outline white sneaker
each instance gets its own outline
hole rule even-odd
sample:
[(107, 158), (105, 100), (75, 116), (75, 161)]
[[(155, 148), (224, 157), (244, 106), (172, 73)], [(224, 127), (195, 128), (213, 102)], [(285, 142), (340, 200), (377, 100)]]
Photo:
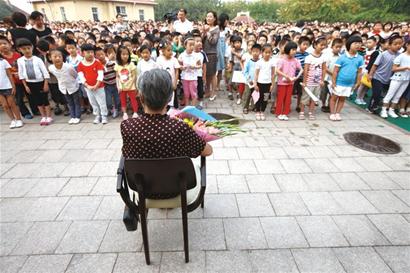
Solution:
[(367, 104), (365, 100), (363, 99), (361, 99), (361, 105), (366, 105)]
[(74, 118), (73, 123), (74, 124), (79, 124), (80, 123), (80, 119), (78, 118)]
[(15, 124), (15, 128), (19, 128), (23, 127), (24, 124), (22, 120), (16, 120)]
[(123, 116), (123, 120), (127, 120), (129, 118), (127, 113), (124, 113)]
[(358, 98), (355, 99), (355, 104), (360, 105), (362, 104), (362, 100)]
[(241, 103), (241, 98), (238, 98), (236, 102), (237, 105), (240, 105)]
[(16, 120), (12, 120), (10, 124), (9, 128), (12, 129), (16, 128)]
[(74, 122), (75, 118), (71, 118), (68, 122), (68, 124), (74, 124)]
[(106, 116), (103, 116), (101, 122), (103, 124), (107, 124), (108, 122), (108, 120)]
[(47, 125), (47, 118), (46, 117), (42, 117), (40, 123), (41, 126)]
[(277, 118), (280, 120), (283, 120), (283, 115), (279, 115)]
[(398, 118), (399, 116), (395, 113), (394, 109), (390, 108), (388, 111), (388, 115), (393, 118)]
[(96, 116), (93, 122), (95, 124), (99, 124), (100, 122), (101, 117), (100, 116)]
[(216, 99), (217, 95), (214, 95), (209, 98), (210, 101), (214, 101)]
[(282, 120), (286, 120), (285, 121), (289, 120), (288, 116), (286, 115), (282, 115)]
[(383, 108), (380, 113), (380, 116), (383, 118), (387, 118), (388, 117), (387, 110)]
[(138, 116), (138, 113), (134, 112), (132, 116), (132, 118), (138, 118), (139, 114)]
[(49, 124), (53, 122), (53, 119), (51, 117), (47, 117), (46, 119), (46, 123)]

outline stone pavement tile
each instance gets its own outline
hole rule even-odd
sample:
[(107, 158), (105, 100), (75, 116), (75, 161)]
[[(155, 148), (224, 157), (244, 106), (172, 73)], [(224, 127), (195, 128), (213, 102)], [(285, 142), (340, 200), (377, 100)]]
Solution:
[(403, 217), (409, 222), (410, 222), (410, 214), (402, 214)]
[(36, 222), (31, 228), (24, 236), (13, 251), (13, 255), (21, 255), (44, 254), (52, 254), (58, 245), (72, 222)]
[(204, 209), (204, 218), (223, 217), (239, 217), (239, 212), (238, 207), (236, 202), (236, 198), (234, 194), (205, 194)]
[(112, 272), (117, 256), (118, 255), (113, 253), (111, 254), (75, 254), (72, 258), (70, 263), (65, 273), (87, 273), (91, 272), (96, 273), (108, 273)]
[(311, 168), (307, 165), (305, 161), (301, 159), (281, 159), (280, 161), (284, 168), (287, 173), (310, 173), (312, 172)]
[(2, 269), (2, 273), (17, 273), (22, 267), (27, 258), (26, 256), (3, 256), (1, 257), (0, 258), (0, 268)]
[(10, 163), (31, 163), (35, 161), (41, 154), (41, 152), (36, 150), (26, 150), (22, 151), (19, 151), (10, 158), (7, 162)]
[(224, 148), (225, 147), (242, 147), (246, 146), (245, 142), (243, 138), (238, 138), (230, 137), (228, 138), (224, 138), (222, 139)]
[(334, 180), (339, 186), (342, 190), (367, 190), (371, 188), (356, 174), (354, 173), (330, 173), (330, 174)]
[(275, 215), (274, 211), (266, 194), (236, 194), (240, 215), (242, 217), (247, 217), (268, 216), (273, 216)]
[(383, 173), (385, 172), (360, 172), (358, 173), (357, 173), (366, 184), (370, 186), (371, 189), (376, 190), (401, 189), (401, 187), (396, 183), (391, 180), (388, 176)]
[(98, 178), (96, 177), (74, 177), (69, 180), (64, 187), (59, 193), (58, 195), (61, 196), (84, 195), (88, 195), (91, 191), (94, 186), (97, 182)]
[(42, 164), (38, 163), (17, 163), (19, 164), (11, 163), (4, 163), (6, 164), (1, 164), (2, 179), (3, 178), (23, 178), (32, 177), (33, 174), (37, 171), (38, 171)]
[(68, 163), (60, 162), (56, 163), (41, 163), (41, 164), (38, 170), (30, 175), (33, 177), (44, 178), (48, 177), (52, 178), (54, 177), (58, 177), (63, 170), (68, 166)]
[(394, 190), (392, 191), (394, 195), (395, 195), (399, 198), (409, 206), (410, 206), (410, 190)]
[[(89, 154), (86, 159), (83, 160), (86, 161), (97, 161), (95, 162), (101, 161), (99, 162), (106, 161), (110, 161), (111, 157), (112, 159), (114, 155), (117, 151), (117, 150), (110, 149), (106, 148), (108, 149), (101, 149), (91, 150)], [(121, 148), (119, 148), (119, 151), (121, 151)], [(117, 161), (119, 158), (120, 157), (117, 157)]]
[[(266, 140), (269, 146), (270, 147), (263, 147), (265, 148), (261, 150), (263, 151), (264, 149), (275, 148), (281, 148), (285, 145), (290, 145), (289, 141), (288, 140), (287, 141), (288, 137), (281, 135), (276, 134), (274, 137), (267, 137)], [(285, 152), (284, 155), (287, 159), (287, 155)], [(267, 157), (266, 157), (264, 158), (269, 158)]]
[(357, 157), (361, 155), (358, 148), (354, 147), (355, 146), (346, 145), (346, 141), (344, 141), (344, 145), (330, 146), (329, 148), (334, 151), (335, 155), (336, 155), (339, 157)]
[(276, 215), (281, 216), (304, 215), (308, 215), (310, 214), (303, 201), (298, 193), (273, 193), (269, 194), (269, 198), (273, 207), (275, 211)]
[[(224, 232), (223, 223), (222, 219), (189, 219), (188, 223), (189, 239), (189, 246), (190, 250), (225, 250), (226, 248)], [(178, 231), (182, 239), (183, 236), (182, 229), (182, 222), (180, 219), (181, 227)], [(179, 234), (175, 233), (173, 234)], [(180, 245), (183, 246), (183, 244)]]
[(1, 187), (0, 193), (0, 197), (4, 198), (9, 197), (7, 198), (14, 197), (22, 197), (28, 193), (38, 182), (38, 179), (28, 178), (20, 178), (18, 179), (12, 179), (5, 185)]
[(348, 273), (351, 273), (355, 272), (360, 273), (364, 272), (381, 273), (390, 273), (392, 272), (389, 268), (380, 257), (372, 248), (366, 247), (362, 247), (358, 248), (337, 248), (333, 250), (340, 261)]
[(277, 249), (279, 250), (254, 250), (250, 251), (249, 256), (252, 266), (254, 272), (263, 273), (297, 273), (299, 272), (296, 265), (291, 253), (289, 250)]
[(91, 170), (88, 175), (91, 176), (115, 176), (118, 168), (118, 162), (97, 162)]
[(302, 174), (302, 176), (304, 180), (308, 186), (311, 192), (312, 191), (338, 191), (341, 189), (340, 188), (330, 175), (325, 173), (316, 173), (312, 174)]
[(363, 194), (380, 212), (385, 213), (406, 213), (410, 212), (410, 207), (408, 206), (402, 201), (389, 191), (362, 191)]
[(271, 174), (284, 173), (284, 170), (279, 160), (275, 159), (265, 159), (259, 160), (261, 159), (257, 159), (253, 161), (255, 162), (256, 168), (259, 174)]
[(363, 214), (378, 213), (378, 211), (362, 194), (358, 191), (346, 191), (344, 192), (332, 192), (330, 193), (332, 196), (344, 210), (347, 214)]
[(388, 246), (384, 247), (377, 247), (375, 248), (376, 252), (380, 255), (387, 265), (396, 273), (406, 273), (410, 272), (410, 247), (408, 246), (392, 246), (386, 247)]
[(116, 191), (116, 185), (117, 177), (113, 176), (106, 176), (102, 177), (99, 177), (98, 181), (97, 182), (93, 188), (90, 194), (91, 195), (112, 195), (119, 196), (119, 195)]
[(312, 145), (321, 146), (331, 146), (336, 144), (331, 140), (329, 136), (323, 135), (318, 135), (310, 138), (310, 141), (314, 144)]
[(324, 247), (345, 246), (349, 245), (345, 238), (334, 222), (330, 216), (301, 216), (296, 218), (309, 243), (310, 247)]
[(269, 174), (265, 175), (246, 175), (246, 179), (250, 192), (280, 192), (280, 190), (273, 175)]
[(100, 245), (107, 228), (109, 221), (74, 221), (60, 243), (58, 247), (55, 252), (58, 253), (83, 253), (96, 252)]
[(334, 199), (330, 193), (326, 192), (301, 192), (300, 195), (302, 199), (313, 216), (314, 215), (325, 215), (342, 214), (346, 213), (344, 209)]
[(248, 273), (253, 272), (252, 267), (250, 260), (249, 253), (246, 251), (210, 251), (206, 253), (206, 272), (211, 273), (237, 273), (239, 272), (244, 273)]
[(353, 246), (363, 246), (386, 245), (391, 245), (386, 239), (375, 227), (368, 219), (365, 215), (345, 215), (343, 216), (333, 216), (333, 219), (349, 242)]
[(369, 218), (373, 223), (393, 245), (410, 245), (410, 223), (405, 220), (401, 215), (389, 215), (368, 215)]
[(140, 251), (142, 243), (141, 226), (139, 225), (136, 232), (131, 232), (127, 231), (123, 222), (119, 220), (111, 221), (98, 251), (99, 252), (119, 252)]
[(34, 197), (49, 196), (57, 196), (61, 189), (65, 186), (69, 179), (67, 178), (41, 178), (37, 179), (37, 184), (25, 195), (28, 196)]
[(396, 171), (394, 172), (387, 172), (383, 173), (385, 174), (391, 178), (394, 182), (398, 184), (404, 189), (410, 189), (410, 179), (407, 178), (410, 177), (410, 171), (404, 172)]
[(306, 148), (314, 158), (330, 158), (335, 157), (335, 153), (329, 147), (325, 146), (309, 146), (311, 147), (306, 147)]
[(73, 196), (68, 202), (67, 204), (59, 215), (57, 220), (91, 220), (93, 217), (103, 198), (99, 196), (98, 197), (90, 196)]
[(313, 156), (311, 152), (305, 147), (286, 146), (283, 148), (288, 156), (292, 159), (296, 159), (296, 158), (300, 159), (307, 158), (312, 158)]
[(262, 153), (264, 158), (267, 159), (287, 159), (288, 157), (288, 155), (286, 153), (284, 148), (280, 147), (265, 147), (261, 148), (261, 150)]
[(35, 256), (30, 256), (26, 261), (19, 273), (64, 273), (73, 255), (37, 255)]
[(226, 175), (230, 174), (230, 171), (228, 166), (228, 162), (225, 160), (207, 160), (207, 174), (211, 175), (215, 175), (222, 174)]
[[(253, 148), (247, 147), (239, 147), (237, 148), (236, 148), (238, 156), (239, 154), (239, 159), (243, 160), (244, 159), (262, 159), (263, 157), (263, 155), (261, 151), (262, 150), (266, 149), (267, 148), (263, 148), (251, 147)], [(217, 150), (219, 149), (214, 149)], [(236, 159), (235, 157), (234, 159)]]
[(0, 256), (4, 256), (9, 255), (16, 246), (21, 239), (22, 239), (33, 224), (34, 223), (28, 222), (24, 222), (20, 223), (0, 223), (0, 233), (1, 237), (0, 244)]
[(278, 174), (274, 176), (280, 188), (283, 192), (300, 192), (307, 191), (309, 190), (308, 186), (303, 179), (301, 175), (302, 174)]
[[(148, 219), (167, 219), (165, 218), (172, 219), (182, 219), (182, 212), (181, 208), (175, 208), (173, 209), (169, 209), (165, 210), (161, 209), (151, 209), (149, 212)], [(204, 211), (202, 208), (198, 208), (191, 212), (188, 212), (188, 219), (200, 219), (204, 218)], [(203, 206), (206, 207), (207, 205)]]
[(206, 273), (205, 260), (205, 251), (189, 251), (189, 263), (185, 263), (185, 259), (184, 252), (163, 252), (162, 255), (160, 273)]
[(308, 244), (295, 218), (291, 217), (265, 217), (260, 219), (268, 244), (269, 248), (293, 248), (308, 247)]
[(253, 160), (230, 160), (228, 161), (231, 174), (257, 174), (257, 170), (255, 164)]
[(95, 139), (91, 141), (83, 148), (88, 149), (106, 149), (110, 143), (111, 143), (112, 139)]
[(65, 140), (51, 139), (50, 139), (46, 141), (46, 142), (39, 146), (39, 149), (46, 150), (51, 150), (60, 149), (66, 142)]
[(242, 138), (244, 141), (246, 146), (249, 147), (264, 147), (269, 146), (264, 137), (244, 137)]
[(34, 160), (37, 162), (59, 162), (64, 156), (67, 152), (66, 150), (46, 150), (41, 152), (39, 151), (34, 151), (36, 152), (38, 157)]
[(102, 200), (93, 218), (93, 219), (97, 220), (118, 220), (122, 219), (124, 206), (124, 203), (120, 197), (121, 196), (105, 196)]
[(364, 168), (359, 165), (354, 159), (355, 158), (331, 158), (330, 161), (342, 172), (361, 172), (365, 171)]
[(131, 253), (119, 253), (115, 265), (113, 273), (158, 273), (160, 268), (161, 253), (150, 252), (150, 259), (151, 265), (146, 265), (144, 253), (137, 253), (133, 252)]
[[(206, 181), (206, 194), (211, 193), (211, 194), (218, 193), (218, 188), (216, 175), (211, 175), (207, 174)], [(208, 166), (207, 167), (208, 169)]]
[(71, 162), (73, 163), (69, 163), (69, 164), (60, 175), (60, 176), (65, 177), (83, 177), (88, 176), (88, 175), (95, 164), (94, 162)]
[(30, 209), (26, 213), (23, 218), (26, 221), (50, 221), (55, 220), (59, 213), (65, 206), (69, 198), (67, 197), (41, 197), (39, 198), (32, 198), (36, 200), (35, 201)]
[(343, 273), (345, 272), (341, 264), (338, 260), (336, 256), (333, 252), (331, 248), (310, 248), (308, 249), (293, 249), (292, 253), (297, 265), (300, 272), (303, 273)]
[(375, 157), (358, 157), (354, 159), (362, 166), (362, 167), (368, 171), (391, 171), (390, 167), (389, 167), (380, 160), (379, 158)]
[(328, 158), (316, 158), (312, 159), (308, 158), (309, 159), (305, 159), (305, 160), (308, 165), (313, 171), (315, 173), (321, 173), (325, 172), (326, 173), (337, 172), (338, 170), (329, 160)]
[(5, 198), (0, 201), (0, 211), (1, 213), (0, 222), (12, 222), (23, 221), (24, 218), (27, 213), (33, 205), (37, 199), (33, 198)]
[(218, 192), (221, 193), (245, 193), (249, 192), (249, 190), (244, 176), (242, 175), (218, 175), (217, 178)]
[(234, 148), (217, 148), (219, 149), (214, 149), (213, 158), (219, 160), (232, 160), (240, 158), (238, 156), (237, 150)]
[[(409, 170), (410, 162), (410, 157), (406, 156), (407, 157), (382, 157), (380, 158), (383, 163), (390, 167), (392, 170), (399, 171), (407, 171)], [(408, 144), (408, 139), (407, 142)]]
[[(72, 148), (66, 151), (65, 155), (59, 160), (62, 162), (70, 162), (74, 163), (80, 161), (79, 159), (81, 159), (81, 161), (89, 161), (88, 157), (86, 158), (84, 158), (85, 151), (81, 149), (78, 148), (80, 147), (74, 147), (76, 148)], [(88, 150), (87, 152), (89, 152)]]
[(257, 249), (262, 249), (267, 248), (267, 244), (264, 233), (262, 229), (261, 224), (258, 218), (231, 218), (223, 220), (227, 246), (227, 250), (234, 250)]

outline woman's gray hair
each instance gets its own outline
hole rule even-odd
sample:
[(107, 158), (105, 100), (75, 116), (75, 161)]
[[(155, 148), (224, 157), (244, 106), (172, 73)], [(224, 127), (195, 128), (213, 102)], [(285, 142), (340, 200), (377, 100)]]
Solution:
[(165, 70), (161, 69), (153, 69), (145, 72), (139, 77), (138, 82), (138, 89), (142, 96), (145, 105), (152, 110), (160, 110), (164, 108), (169, 102), (171, 100), (173, 91), (171, 75)]

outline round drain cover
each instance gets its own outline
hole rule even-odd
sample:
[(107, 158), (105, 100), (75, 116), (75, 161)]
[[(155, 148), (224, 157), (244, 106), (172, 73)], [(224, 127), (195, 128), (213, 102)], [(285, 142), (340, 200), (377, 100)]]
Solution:
[(223, 120), (236, 119), (231, 122), (228, 123), (235, 124), (239, 124), (239, 120), (237, 120), (237, 117), (232, 116), (232, 115), (221, 113), (209, 113), (209, 115), (210, 115), (216, 119), (217, 120)]
[(346, 141), (350, 144), (360, 149), (375, 153), (386, 154), (395, 154), (401, 152), (401, 146), (397, 143), (393, 141), (378, 135), (366, 133), (358, 132), (350, 132), (343, 135)]

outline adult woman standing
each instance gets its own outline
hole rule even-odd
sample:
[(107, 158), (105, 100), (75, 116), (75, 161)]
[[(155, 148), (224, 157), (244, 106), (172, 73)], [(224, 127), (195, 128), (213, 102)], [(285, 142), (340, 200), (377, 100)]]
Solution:
[(209, 95), (210, 100), (213, 101), (216, 97), (216, 82), (217, 64), (218, 60), (217, 55), (217, 48), (219, 37), (220, 30), (217, 24), (217, 15), (215, 11), (211, 11), (207, 13), (206, 20), (206, 24), (204, 25), (202, 30), (203, 48), (208, 57), (208, 62), (206, 65), (206, 95)]
[(220, 33), (218, 42), (217, 53), (217, 60), (218, 58), (217, 65), (217, 85), (216, 90), (220, 90), (220, 83), (222, 79), (223, 71), (225, 68), (225, 57), (226, 45), (226, 41), (225, 37), (227, 33), (226, 27), (227, 27), (229, 21), (229, 17), (227, 14), (223, 13), (218, 16), (220, 17), (219, 18), (218, 22)]

